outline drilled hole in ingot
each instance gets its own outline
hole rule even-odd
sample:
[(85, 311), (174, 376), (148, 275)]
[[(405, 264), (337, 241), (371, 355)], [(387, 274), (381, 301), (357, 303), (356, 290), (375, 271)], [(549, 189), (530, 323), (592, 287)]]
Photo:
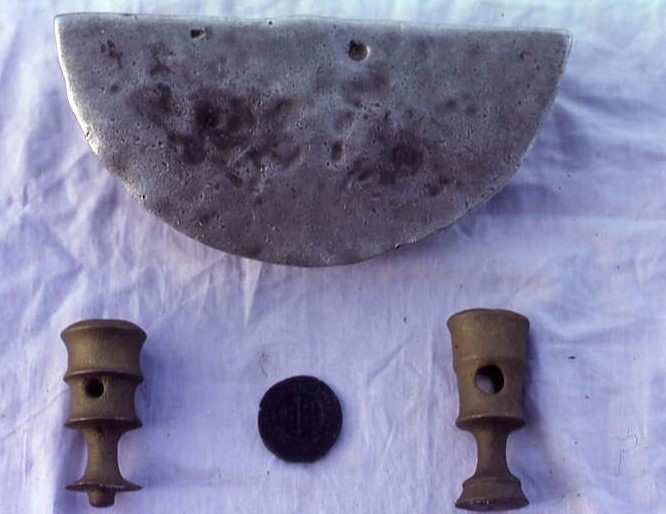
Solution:
[(197, 29), (193, 29), (190, 31), (190, 35), (191, 39), (196, 40), (204, 38), (207, 34), (207, 30), (204, 28), (195, 28)]
[(475, 377), (475, 384), (477, 388), (485, 394), (492, 395), (499, 393), (504, 388), (504, 377), (502, 371), (495, 365), (485, 365), (477, 370)]
[(104, 384), (98, 379), (94, 378), (87, 381), (85, 385), (85, 391), (87, 396), (91, 398), (97, 398), (101, 397), (104, 392)]
[(349, 46), (348, 50), (348, 54), (351, 59), (355, 61), (360, 61), (365, 60), (368, 56), (370, 52), (369, 47), (365, 44), (356, 40), (351, 40)]

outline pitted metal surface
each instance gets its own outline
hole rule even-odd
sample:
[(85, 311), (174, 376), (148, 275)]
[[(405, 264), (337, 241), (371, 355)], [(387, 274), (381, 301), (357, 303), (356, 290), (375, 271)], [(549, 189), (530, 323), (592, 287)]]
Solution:
[(466, 29), (305, 18), (242, 21), (225, 19), (101, 14), (73, 14), (56, 17), (58, 49), (67, 84), (69, 100), (90, 145), (105, 166), (143, 206), (188, 236), (221, 250), (269, 262), (306, 266), (343, 264), (363, 260), (424, 237), (447, 226), (498, 191), (514, 174), (554, 98), (571, 39), (559, 31)]

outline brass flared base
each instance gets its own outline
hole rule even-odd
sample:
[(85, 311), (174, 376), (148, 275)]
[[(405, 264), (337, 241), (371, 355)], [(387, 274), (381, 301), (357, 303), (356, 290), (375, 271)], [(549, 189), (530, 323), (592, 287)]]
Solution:
[(471, 477), (463, 483), (463, 491), (456, 503), (457, 508), (473, 511), (498, 511), (516, 509), (524, 507), (529, 503), (522, 490), (520, 481), (514, 477), (501, 479), (495, 478), (489, 478)]
[(125, 480), (120, 483), (116, 484), (103, 483), (82, 479), (65, 487), (68, 490), (75, 491), (86, 492), (91, 506), (103, 508), (112, 506), (115, 501), (115, 497), (116, 493), (124, 492), (137, 491), (142, 487)]

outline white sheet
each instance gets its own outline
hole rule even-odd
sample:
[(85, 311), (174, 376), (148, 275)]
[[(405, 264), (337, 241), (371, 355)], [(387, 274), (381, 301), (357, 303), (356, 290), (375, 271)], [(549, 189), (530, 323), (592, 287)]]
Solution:
[[(112, 513), (451, 513), (463, 480), (473, 472), (476, 454), (471, 436), (454, 428), (458, 399), (445, 320), (460, 309), (478, 306), (510, 308), (531, 319), (530, 365), (525, 404), (528, 426), (510, 436), (509, 461), (531, 503), (524, 513), (666, 513), (666, 392), (664, 346), (666, 339), (666, 59), (666, 3), (658, 1), (422, 1), (326, 2), (303, 1), (211, 2), (2, 0), (0, 20), (0, 513), (89, 513), (86, 496), (62, 489), (82, 473), (86, 451), (79, 433), (64, 429), (69, 393), (62, 379), (67, 356), (58, 334), (69, 323), (88, 317), (118, 317), (135, 321), (150, 334), (141, 357), (146, 380), (137, 393), (137, 408), (145, 427), (125, 435), (120, 448), (122, 474), (145, 487), (141, 492), (118, 495)], [(454, 227), (412, 247), (358, 265), (310, 270), (262, 264), (209, 249), (175, 232), (137, 206), (92, 155), (69, 108), (55, 50), (51, 19), (56, 13), (82, 10), (247, 16), (306, 14), (458, 24), (566, 28), (574, 34), (574, 45), (559, 96), (523, 167), (503, 192)], [(264, 448), (255, 429), (258, 403), (266, 388), (285, 377), (305, 373), (321, 377), (340, 395), (345, 417), (341, 438), (327, 457), (312, 465), (284, 464)]]

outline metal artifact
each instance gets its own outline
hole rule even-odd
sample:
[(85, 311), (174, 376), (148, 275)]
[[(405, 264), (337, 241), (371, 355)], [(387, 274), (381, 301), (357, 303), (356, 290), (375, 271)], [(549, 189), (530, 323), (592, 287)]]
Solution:
[(456, 424), (459, 428), (471, 432), (477, 442), (478, 458), (476, 472), (463, 483), (463, 492), (455, 504), (459, 508), (478, 511), (503, 510), (519, 508), (528, 504), (519, 480), (509, 471), (506, 459), (506, 446), (509, 433), (525, 425), (522, 408), (523, 394), (523, 377), (527, 363), (526, 353), (529, 322), (527, 318), (517, 313), (505, 310), (473, 309), (454, 314), (448, 321), (453, 351), (453, 366), (457, 376), (459, 389), (460, 409)]
[(337, 265), (363, 260), (422, 239), (454, 222), (502, 188), (519, 167), (554, 98), (571, 43), (568, 33), (550, 30), (453, 28), (392, 22), (381, 23), (318, 18), (288, 18), (269, 20), (244, 20), (109, 14), (69, 14), (56, 17), (55, 31), (70, 104), (91, 147), (103, 164), (142, 206), (184, 234), (220, 250), (268, 262), (304, 266)]
[(338, 398), (328, 385), (315, 377), (307, 376), (295, 376), (274, 384), (265, 394), (260, 403), (260, 410), (258, 416), (258, 426), (261, 438), (268, 449), (278, 457), (289, 462), (313, 462), (323, 457), (337, 441), (342, 425), (342, 411)]
[(87, 492), (90, 505), (97, 507), (107, 507), (113, 505), (116, 493), (137, 490), (141, 487), (126, 480), (121, 476), (117, 455), (119, 439), (126, 431), (136, 429), (142, 426), (134, 408), (134, 396), (136, 388), (143, 380), (140, 367), (139, 356), (146, 335), (140, 327), (126, 321), (93, 319), (79, 322), (68, 327), (60, 334), (68, 350), (68, 368), (64, 378), (71, 390), (71, 408), (65, 426), (80, 431), (85, 438), (87, 449), (87, 464), (83, 477), (66, 487), (70, 490)]

